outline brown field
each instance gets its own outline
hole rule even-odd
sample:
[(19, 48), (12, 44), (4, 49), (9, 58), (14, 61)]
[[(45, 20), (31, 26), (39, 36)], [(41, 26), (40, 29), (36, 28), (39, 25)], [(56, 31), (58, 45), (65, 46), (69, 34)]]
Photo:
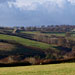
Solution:
[(14, 49), (15, 47), (16, 46), (11, 44), (0, 42), (0, 50), (2, 50), (9, 51)]

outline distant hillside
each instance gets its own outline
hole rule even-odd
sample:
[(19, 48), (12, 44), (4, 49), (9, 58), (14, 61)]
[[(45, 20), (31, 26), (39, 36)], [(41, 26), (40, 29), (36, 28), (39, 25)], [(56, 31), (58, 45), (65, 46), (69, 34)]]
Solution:
[(34, 30), (36, 31), (31, 31), (23, 30), (19, 29), (19, 32), (17, 32), (13, 33), (13, 29), (4, 29), (6, 28), (0, 30), (0, 63), (6, 63), (4, 64), (8, 63), (6, 64), (11, 63), (22, 63), (26, 64), (24, 63), (31, 64), (36, 64), (37, 61), (38, 64), (42, 63), (46, 63), (55, 62), (53, 63), (68, 61), (69, 58), (72, 58), (74, 61), (75, 54), (75, 50), (74, 52), (75, 46), (74, 48), (75, 44), (75, 40), (74, 42), (75, 38), (73, 37), (75, 37), (75, 33), (74, 32), (70, 33), (72, 32), (47, 32), (38, 31)]
[(13, 36), (8, 35), (0, 34), (0, 39), (9, 40), (13, 40), (17, 42), (22, 44), (23, 45), (29, 46), (36, 47), (44, 49), (50, 48), (51, 46), (51, 45), (44, 43), (31, 40), (22, 38), (21, 37)]

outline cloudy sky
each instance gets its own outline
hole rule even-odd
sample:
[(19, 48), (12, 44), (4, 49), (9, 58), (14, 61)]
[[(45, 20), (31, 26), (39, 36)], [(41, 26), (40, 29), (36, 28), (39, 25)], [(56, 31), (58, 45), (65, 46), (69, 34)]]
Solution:
[(6, 26), (16, 26), (14, 25), (19, 26), (32, 26), (36, 25), (37, 26), (44, 25), (48, 25), (55, 24), (53, 25), (58, 24), (75, 24), (75, 0), (0, 0), (0, 25), (3, 26), (3, 25)]

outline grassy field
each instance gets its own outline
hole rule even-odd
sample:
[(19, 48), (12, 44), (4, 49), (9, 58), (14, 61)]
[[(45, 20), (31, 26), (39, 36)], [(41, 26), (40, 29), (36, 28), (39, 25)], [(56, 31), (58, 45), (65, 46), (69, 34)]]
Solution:
[(57, 64), (43, 65), (32, 66), (28, 66), (14, 67), (1, 67), (0, 70), (0, 75), (75, 75), (75, 63), (63, 63), (61, 64)]
[[(52, 35), (61, 36), (65, 37), (66, 33), (61, 33), (55, 32), (47, 33), (43, 33), (36, 31), (30, 31), (32, 32), (28, 31), (25, 31), (21, 33), (33, 34), (40, 34), (50, 36)], [(72, 32), (72, 35), (70, 39), (73, 40), (75, 40), (75, 32)]]
[(52, 47), (51, 45), (45, 43), (33, 41), (28, 39), (25, 39), (20, 37), (12, 36), (1, 34), (0, 35), (0, 39), (9, 40), (13, 40), (24, 45), (29, 46), (40, 48), (45, 49)]
[(22, 31), (21, 33), (33, 34), (40, 34), (40, 32), (38, 31)]
[[(61, 36), (65, 36), (65, 33), (52, 32), (50, 33), (43, 33), (36, 31), (30, 31), (32, 32), (28, 31), (24, 31), (20, 33), (22, 33), (33, 34), (41, 34), (51, 36), (52, 35)], [(72, 33), (73, 38), (75, 35), (75, 33)]]

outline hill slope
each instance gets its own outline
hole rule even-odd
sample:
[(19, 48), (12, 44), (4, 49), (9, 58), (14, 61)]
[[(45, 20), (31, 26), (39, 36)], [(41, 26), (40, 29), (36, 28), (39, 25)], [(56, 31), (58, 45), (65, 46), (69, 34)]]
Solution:
[(11, 68), (7, 67), (6, 68), (4, 67), (5, 68), (0, 68), (0, 74), (3, 75), (74, 75), (75, 73), (75, 63), (66, 63), (64, 64), (59, 64), (45, 65), (41, 65), (37, 66), (39, 65), (35, 66), (27, 66), (23, 67), (25, 66), (19, 67), (9, 67)]
[(39, 48), (46, 49), (51, 47), (51, 45), (45, 43), (37, 42), (32, 40), (26, 39), (20, 37), (7, 35), (1, 34), (0, 35), (0, 39), (7, 40), (13, 40), (23, 45), (35, 47)]

